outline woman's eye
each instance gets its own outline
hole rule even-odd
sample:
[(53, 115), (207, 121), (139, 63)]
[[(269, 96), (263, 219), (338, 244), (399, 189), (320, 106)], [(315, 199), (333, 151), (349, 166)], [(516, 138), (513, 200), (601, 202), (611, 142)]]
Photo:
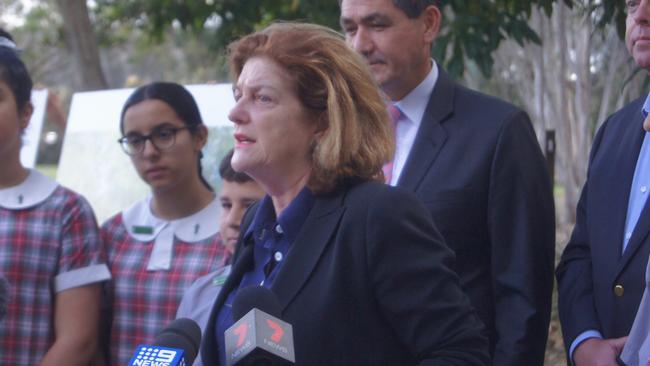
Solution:
[(142, 144), (142, 143), (144, 139), (142, 136), (127, 136), (126, 140), (127, 144), (131, 145), (132, 146), (136, 146)]

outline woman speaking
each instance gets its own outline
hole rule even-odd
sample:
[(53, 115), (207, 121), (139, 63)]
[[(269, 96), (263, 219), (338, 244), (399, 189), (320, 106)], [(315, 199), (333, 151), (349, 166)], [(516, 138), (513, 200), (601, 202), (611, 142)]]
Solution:
[(248, 212), (243, 222), (233, 269), (214, 305), (202, 347), (203, 365), (225, 365), (224, 332), (233, 324), (232, 303), (238, 292), (248, 286), (266, 286), (277, 296), (281, 306), (281, 318), (293, 325), (296, 365), (487, 365), (487, 341), (481, 334), (482, 326), (461, 290), (453, 270), (453, 254), (445, 245), (425, 208), (410, 194), (382, 184), (382, 165), (391, 158), (394, 146), (391, 125), (384, 101), (362, 59), (348, 47), (336, 32), (316, 25), (283, 23), (274, 25), (236, 41), (229, 48), (236, 104), (228, 116), (234, 124), (235, 151), (232, 160), (232, 168), (252, 176), (268, 194)]

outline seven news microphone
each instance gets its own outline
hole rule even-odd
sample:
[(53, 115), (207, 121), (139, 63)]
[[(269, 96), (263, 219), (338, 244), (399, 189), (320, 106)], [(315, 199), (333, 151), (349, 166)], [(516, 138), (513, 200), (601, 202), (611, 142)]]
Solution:
[[(269, 289), (259, 286), (252, 286), (240, 290), (233, 303), (233, 318), (239, 320), (225, 332), (226, 366), (278, 366), (293, 365), (295, 361), (292, 326), (273, 315), (279, 315), (282, 309), (276, 297)], [(159, 333), (155, 340), (153, 345), (139, 345), (127, 366), (191, 366), (198, 352), (201, 341), (201, 331), (199, 327), (193, 320), (182, 318), (174, 321)]]
[(226, 366), (279, 366), (294, 365), (295, 359), (292, 326), (278, 318), (281, 312), (281, 307), (275, 295), (267, 288), (260, 286), (252, 286), (241, 289), (233, 302), (232, 311), (233, 319), (238, 319), (224, 334), (225, 342)]

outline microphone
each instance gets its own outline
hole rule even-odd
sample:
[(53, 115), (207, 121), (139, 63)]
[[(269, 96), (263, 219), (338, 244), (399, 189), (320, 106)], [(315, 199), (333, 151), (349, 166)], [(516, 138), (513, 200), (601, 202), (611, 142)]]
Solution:
[(9, 283), (6, 278), (0, 276), (0, 322), (3, 320), (7, 313), (8, 309), (9, 300), (10, 294), (10, 288)]
[(280, 319), (281, 307), (277, 298), (269, 289), (261, 286), (250, 286), (240, 290), (233, 302), (232, 309), (233, 318), (238, 320), (224, 333), (225, 343), (226, 366), (285, 366), (295, 364), (295, 358), (292, 326)]
[(199, 326), (193, 320), (186, 318), (180, 318), (173, 321), (156, 336), (153, 345), (139, 345), (136, 349), (131, 359), (127, 366), (191, 366), (193, 363), (198, 353), (201, 339), (201, 331)]

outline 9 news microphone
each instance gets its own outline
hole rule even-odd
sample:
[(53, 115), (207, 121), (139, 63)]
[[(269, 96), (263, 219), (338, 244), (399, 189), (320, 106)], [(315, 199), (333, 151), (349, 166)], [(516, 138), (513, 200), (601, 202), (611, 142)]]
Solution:
[(295, 359), (292, 326), (278, 318), (281, 312), (281, 307), (276, 296), (267, 288), (260, 286), (252, 286), (241, 289), (233, 301), (232, 314), (234, 319), (239, 319), (224, 333), (225, 343), (226, 366), (285, 366), (295, 364)]
[(186, 318), (181, 318), (173, 321), (157, 335), (153, 345), (139, 345), (136, 349), (131, 359), (127, 366), (191, 366), (198, 353), (201, 341), (201, 331), (198, 325), (193, 320)]

